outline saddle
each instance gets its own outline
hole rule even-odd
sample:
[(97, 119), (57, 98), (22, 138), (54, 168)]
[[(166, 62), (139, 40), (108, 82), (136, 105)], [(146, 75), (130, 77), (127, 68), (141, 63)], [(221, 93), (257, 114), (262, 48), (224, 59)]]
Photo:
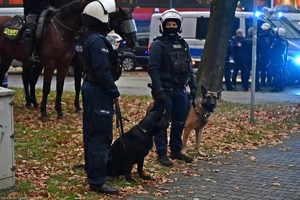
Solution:
[[(16, 15), (10, 20), (4, 24), (3, 34), (7, 39), (16, 41), (22, 39), (23, 32), (26, 26), (26, 23), (24, 17)], [(35, 39), (40, 40), (43, 32), (44, 26), (50, 17), (55, 11), (55, 9), (51, 7), (42, 12), (38, 19), (37, 26), (36, 25)]]
[(12, 40), (19, 40), (21, 38), (23, 30), (24, 30), (25, 21), (23, 17), (17, 15), (3, 25), (3, 34), (7, 39)]

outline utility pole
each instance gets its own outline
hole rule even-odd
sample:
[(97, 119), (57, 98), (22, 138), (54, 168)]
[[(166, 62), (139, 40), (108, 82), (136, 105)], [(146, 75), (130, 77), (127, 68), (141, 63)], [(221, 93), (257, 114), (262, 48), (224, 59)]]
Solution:
[(254, 114), (255, 108), (255, 90), (256, 74), (256, 70), (257, 52), (257, 17), (255, 16), (256, 8), (257, 10), (256, 0), (253, 0), (253, 26), (252, 45), (252, 64), (251, 83), (251, 104), (250, 117), (250, 121), (253, 125), (255, 122), (255, 118)]

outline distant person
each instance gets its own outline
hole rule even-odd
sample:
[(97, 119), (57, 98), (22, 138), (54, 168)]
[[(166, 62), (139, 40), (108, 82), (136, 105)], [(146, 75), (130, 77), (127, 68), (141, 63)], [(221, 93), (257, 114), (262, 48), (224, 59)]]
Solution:
[(247, 58), (249, 55), (247, 54), (248, 52), (246, 48), (246, 41), (243, 30), (241, 29), (237, 29), (236, 31), (236, 35), (232, 37), (231, 44), (231, 48), (232, 56), (234, 60), (235, 64), (235, 68), (233, 73), (232, 82), (233, 87), (236, 87), (237, 76), (239, 72), (240, 70), (241, 72), (241, 76), (243, 89), (246, 91), (248, 90), (248, 80), (249, 78), (248, 74), (249, 66), (247, 66)]
[(270, 82), (270, 86), (271, 86), (273, 91), (282, 91), (284, 87), (283, 78), (283, 74), (284, 68), (286, 64), (287, 54), (288, 43), (286, 39), (285, 38), (286, 30), (283, 28), (276, 28), (275, 31), (275, 36), (270, 49), (271, 54), (270, 59), (270, 66), (268, 72), (269, 75), (268, 78)]
[(256, 89), (260, 91), (261, 88), (266, 86), (266, 81), (267, 76), (268, 66), (270, 63), (270, 49), (274, 36), (273, 32), (269, 23), (265, 23), (261, 25), (261, 30), (262, 31), (258, 32), (257, 43), (257, 68), (256, 72), (257, 76), (256, 81)]

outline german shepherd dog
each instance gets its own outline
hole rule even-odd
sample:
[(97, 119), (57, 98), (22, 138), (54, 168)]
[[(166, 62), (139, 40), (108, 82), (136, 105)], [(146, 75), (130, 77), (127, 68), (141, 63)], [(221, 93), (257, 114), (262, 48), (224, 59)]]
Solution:
[(195, 148), (197, 152), (199, 149), (201, 138), (201, 134), (203, 130), (203, 129), (207, 123), (210, 116), (216, 107), (217, 103), (221, 96), (221, 92), (212, 92), (208, 91), (203, 87), (201, 87), (202, 98), (197, 98), (193, 104), (192, 102), (188, 116), (185, 123), (185, 126), (183, 134), (183, 147), (182, 151), (184, 152), (186, 151), (186, 147), (189, 136), (192, 130), (195, 130), (196, 139), (196, 143)]
[(111, 159), (108, 164), (108, 175), (113, 177), (117, 176), (124, 175), (127, 181), (132, 182), (137, 182), (131, 177), (131, 172), (134, 164), (137, 164), (138, 168), (137, 169), (140, 177), (145, 180), (153, 180), (150, 176), (145, 175), (143, 171), (144, 159), (152, 148), (153, 146), (153, 136), (162, 128), (167, 125), (164, 118), (164, 111), (149, 111), (146, 115), (141, 121), (125, 134), (120, 136), (112, 145), (111, 152)]

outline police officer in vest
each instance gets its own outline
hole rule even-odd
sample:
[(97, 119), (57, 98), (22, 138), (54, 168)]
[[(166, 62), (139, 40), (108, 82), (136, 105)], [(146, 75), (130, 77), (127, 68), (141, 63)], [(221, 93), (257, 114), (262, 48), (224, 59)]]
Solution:
[(271, 54), (270, 59), (270, 66), (268, 72), (268, 82), (270, 82), (270, 86), (271, 86), (273, 91), (282, 91), (284, 87), (283, 78), (283, 74), (286, 63), (287, 57), (288, 42), (285, 38), (286, 31), (285, 29), (280, 27), (275, 29), (275, 36), (270, 49)]
[(38, 18), (44, 9), (46, 9), (49, 5), (49, 0), (23, 0), (24, 11), (25, 21), (26, 21), (25, 28), (23, 36), (25, 44), (27, 45), (30, 50), (31, 53), (33, 49), (33, 44), (34, 40), (36, 27)]
[[(156, 102), (154, 109), (160, 106), (164, 106), (168, 111), (171, 124), (170, 143), (171, 155), (169, 156), (173, 159), (178, 159), (187, 162), (192, 162), (193, 159), (181, 153), (182, 143), (181, 137), (188, 111), (189, 101), (186, 89), (187, 84), (190, 87), (192, 99), (195, 97), (196, 88), (191, 67), (191, 58), (189, 52), (189, 48), (186, 42), (178, 35), (181, 31), (182, 17), (175, 9), (170, 9), (161, 14), (161, 19), (160, 30), (163, 35), (155, 39), (151, 46), (148, 72), (152, 81), (152, 94)], [(154, 138), (158, 155), (158, 161), (165, 166), (172, 166), (173, 164), (169, 159), (167, 155), (167, 126), (166, 129), (162, 131)]]
[(88, 182), (92, 191), (110, 194), (116, 194), (118, 191), (106, 183), (107, 169), (107, 165), (109, 158), (109, 153), (111, 145), (113, 133), (112, 134), (113, 107), (113, 103), (120, 95), (117, 87), (114, 81), (113, 75), (111, 71), (111, 64), (110, 55), (112, 48), (111, 44), (107, 41), (105, 37), (110, 30), (109, 25), (109, 18), (108, 14), (116, 11), (116, 5), (114, 0), (98, 0), (90, 3), (84, 8), (82, 19), (84, 25), (85, 33), (83, 41), (83, 59), (85, 66), (86, 76), (82, 86), (83, 108), (83, 129), (84, 141), (85, 163), (85, 169), (87, 173)]

